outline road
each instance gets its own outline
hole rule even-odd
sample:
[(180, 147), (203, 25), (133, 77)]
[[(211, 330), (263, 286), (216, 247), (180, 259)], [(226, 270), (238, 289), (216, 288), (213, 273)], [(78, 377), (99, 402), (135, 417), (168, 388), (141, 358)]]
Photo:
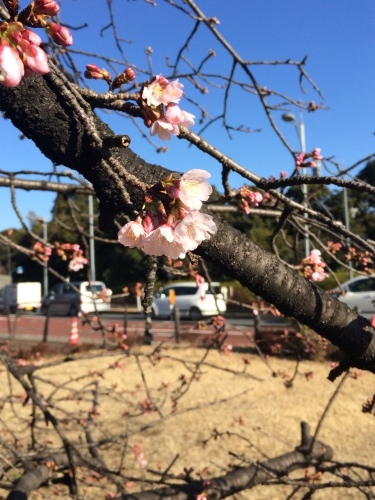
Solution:
[[(0, 315), (0, 340), (12, 340), (32, 342), (41, 342), (45, 339), (50, 342), (68, 343), (73, 329), (72, 317), (49, 317), (48, 327), (46, 331), (46, 318), (35, 314), (17, 316), (13, 315), (8, 316)], [(143, 344), (146, 323), (143, 315), (135, 313), (129, 313), (124, 321), (124, 314), (119, 312), (102, 314), (102, 323), (107, 331), (106, 336), (107, 340), (116, 341), (117, 337), (112, 332), (114, 327), (118, 334), (126, 333), (129, 343), (136, 341)], [(254, 338), (254, 320), (244, 317), (231, 317), (226, 320), (227, 335), (226, 344), (248, 346)], [(189, 321), (180, 321), (180, 339), (199, 344), (206, 342), (215, 331), (211, 325), (199, 330), (196, 323)], [(100, 345), (103, 341), (102, 332), (97, 322), (90, 325), (78, 318), (76, 326), (79, 344), (90, 343)], [(176, 331), (174, 322), (169, 320), (153, 320), (151, 326), (151, 331), (155, 342), (169, 341), (176, 342), (175, 331)], [(264, 323), (263, 328), (280, 331), (285, 330), (285, 322), (280, 322), (280, 317)]]

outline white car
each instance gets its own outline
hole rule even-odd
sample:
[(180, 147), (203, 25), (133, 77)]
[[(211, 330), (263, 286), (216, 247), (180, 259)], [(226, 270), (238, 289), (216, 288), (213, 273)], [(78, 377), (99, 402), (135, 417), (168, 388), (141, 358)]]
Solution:
[(346, 303), (351, 308), (356, 310), (365, 317), (370, 317), (375, 315), (375, 275), (371, 276), (362, 276), (354, 278), (342, 284), (341, 289), (338, 287), (333, 290), (333, 294), (341, 301)]
[[(178, 308), (181, 317), (186, 317), (196, 322), (203, 317), (207, 317), (225, 313), (226, 311), (226, 303), (219, 283), (212, 283), (212, 287), (215, 293), (216, 299), (209, 288), (208, 283), (204, 283), (199, 286), (194, 282), (179, 282), (166, 286), (154, 294), (152, 309), (152, 314), (154, 318), (168, 318), (172, 316), (174, 307)], [(175, 303), (173, 303), (173, 295), (175, 299)]]

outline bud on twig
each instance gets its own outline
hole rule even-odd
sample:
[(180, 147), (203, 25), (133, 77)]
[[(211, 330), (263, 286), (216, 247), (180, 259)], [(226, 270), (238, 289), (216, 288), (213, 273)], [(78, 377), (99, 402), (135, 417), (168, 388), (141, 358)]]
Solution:
[(34, 0), (32, 10), (33, 14), (40, 15), (54, 16), (58, 14), (60, 7), (58, 3), (54, 0)]
[(134, 70), (130, 68), (128, 68), (124, 70), (124, 72), (117, 76), (113, 81), (111, 86), (111, 90), (118, 88), (122, 87), (121, 86), (134, 80), (136, 75), (135, 74)]
[(73, 42), (73, 38), (71, 33), (68, 28), (57, 24), (53, 22), (47, 22), (46, 30), (48, 33), (57, 44), (64, 46), (70, 46)]
[(111, 84), (112, 80), (112, 76), (111, 75), (107, 70), (103, 69), (101, 69), (97, 66), (93, 64), (86, 64), (86, 69), (84, 73), (84, 76), (89, 79), (104, 79), (109, 84)]

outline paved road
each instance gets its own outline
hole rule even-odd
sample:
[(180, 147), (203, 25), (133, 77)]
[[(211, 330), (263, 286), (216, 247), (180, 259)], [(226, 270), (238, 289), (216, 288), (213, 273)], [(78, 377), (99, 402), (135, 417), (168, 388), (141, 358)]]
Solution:
[[(62, 317), (49, 317), (48, 329), (46, 333), (46, 317), (34, 315), (6, 316), (0, 315), (0, 339), (34, 342), (41, 342), (46, 337), (51, 342), (68, 343), (72, 330), (72, 318)], [(146, 324), (141, 315), (129, 314), (126, 323), (122, 314), (104, 315), (102, 321), (107, 330), (106, 337), (111, 340), (117, 339), (110, 331), (117, 322), (116, 330), (120, 333), (126, 333), (131, 343), (135, 340), (143, 342)], [(226, 323), (228, 337), (226, 341), (228, 344), (245, 346), (250, 344), (254, 338), (254, 328), (252, 320), (245, 318), (229, 318)], [(208, 326), (199, 330), (194, 322), (182, 321), (180, 325), (180, 336), (182, 340), (188, 340), (196, 344), (200, 344), (206, 340), (213, 334), (213, 328)], [(151, 329), (155, 342), (168, 341), (175, 342), (175, 325), (173, 321), (165, 320), (156, 320), (152, 322)], [(102, 344), (103, 339), (101, 331), (97, 323), (92, 325), (84, 324), (78, 318), (77, 329), (79, 343), (87, 343)], [(275, 323), (264, 324), (264, 328), (277, 331), (285, 330), (285, 325), (279, 322)]]

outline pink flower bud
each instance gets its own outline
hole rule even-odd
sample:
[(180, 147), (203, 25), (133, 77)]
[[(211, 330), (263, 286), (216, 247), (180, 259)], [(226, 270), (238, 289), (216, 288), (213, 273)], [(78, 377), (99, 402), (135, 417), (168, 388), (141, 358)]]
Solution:
[(177, 187), (173, 185), (169, 185), (166, 189), (166, 191), (168, 195), (171, 199), (175, 199), (179, 198), (180, 192), (180, 191)]
[(84, 76), (89, 79), (101, 79), (102, 77), (100, 68), (96, 65), (92, 64), (88, 64), (86, 65), (86, 69), (84, 75)]
[(112, 81), (112, 77), (110, 73), (106, 70), (105, 69), (101, 69), (97, 66), (94, 64), (86, 64), (86, 69), (84, 73), (84, 76), (89, 79), (103, 79), (109, 83)]
[(57, 2), (53, 0), (34, 0), (33, 10), (33, 14), (40, 15), (54, 16), (58, 14), (60, 8)]
[(17, 50), (12, 47), (10, 47), (8, 42), (3, 38), (0, 44), (0, 76), (1, 74), (0, 82), (4, 85), (8, 87), (14, 87), (18, 86), (21, 80), (24, 75), (24, 66), (20, 58)]
[(135, 76), (135, 72), (130, 68), (126, 68), (122, 73), (115, 77), (113, 81), (111, 86), (111, 90), (115, 90), (113, 89), (119, 88), (123, 85), (130, 82), (130, 81), (134, 80)]
[(73, 38), (71, 33), (68, 28), (57, 24), (53, 22), (48, 22), (46, 29), (48, 33), (57, 44), (64, 46), (70, 46), (73, 42)]
[(133, 69), (131, 68), (127, 68), (123, 73), (125, 76), (128, 82), (129, 82), (135, 79), (136, 75)]

